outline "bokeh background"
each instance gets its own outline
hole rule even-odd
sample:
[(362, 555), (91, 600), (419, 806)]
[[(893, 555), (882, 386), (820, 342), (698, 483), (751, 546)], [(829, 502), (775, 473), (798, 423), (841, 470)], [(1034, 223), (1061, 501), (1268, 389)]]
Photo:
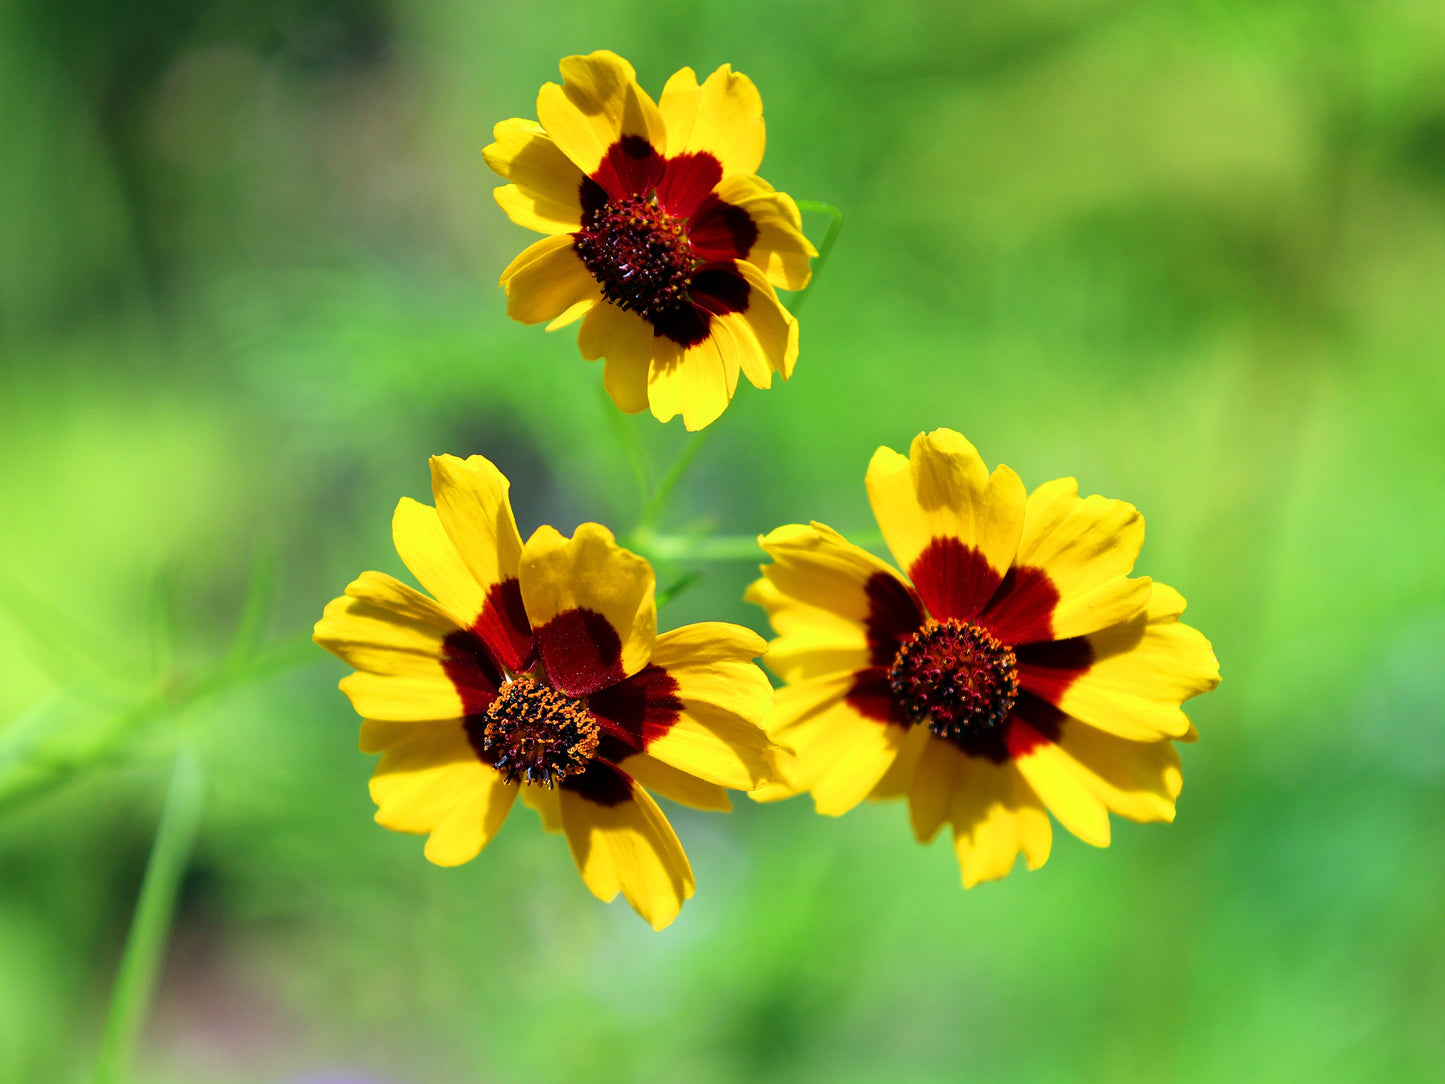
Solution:
[[(0, 1080), (86, 1081), (178, 740), (204, 760), (209, 795), (135, 1076), (139, 1081), (412, 1084), (603, 1081), (1435, 1081), (1445, 1069), (1445, 821), (1445, 314), (1445, 6), (1411, 1), (1019, 0), (1009, 3), (473, 3), (460, 0), (11, 0), (0, 17)], [(427, 455), (485, 453), (511, 477), (519, 524), (635, 523), (640, 503), (610, 408), (572, 338), (508, 322), (496, 276), (530, 236), (504, 219), (480, 153), (496, 120), (527, 115), (562, 55), (604, 47), (622, 52), (655, 94), (674, 69), (732, 63), (761, 87), (770, 131), (763, 175), (784, 191), (844, 207), (848, 224), (806, 304), (796, 377), (766, 393), (742, 386), (662, 523), (748, 534), (812, 517), (854, 533), (872, 529), (861, 480), (872, 450), (948, 424), (1034, 484), (1063, 475), (1142, 508), (1150, 530), (1139, 569), (1181, 589), (1222, 662), (1224, 684), (1190, 708), (1203, 740), (1184, 750), (1186, 784), (1174, 826), (1117, 824), (1102, 853), (1059, 831), (1048, 866), (964, 893), (948, 843), (917, 846), (896, 803), (825, 821), (803, 800), (721, 816), (669, 809), (697, 872), (698, 894), (663, 934), (585, 892), (562, 842), (520, 807), (482, 858), (454, 871), (428, 866), (419, 840), (376, 828), (340, 665), (306, 640), (323, 604), (364, 568), (405, 575), (388, 536), (399, 496), (429, 500)], [(661, 613), (664, 628), (708, 616), (761, 624), (739, 597), (756, 563), (721, 562)], [(683, 432), (641, 416), (628, 422), (660, 470), (684, 444)]]

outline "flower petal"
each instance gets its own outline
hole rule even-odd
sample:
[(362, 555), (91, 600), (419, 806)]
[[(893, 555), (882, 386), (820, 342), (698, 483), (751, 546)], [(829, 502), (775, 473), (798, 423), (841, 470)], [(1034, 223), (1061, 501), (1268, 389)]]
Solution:
[(500, 280), (508, 299), (508, 316), (520, 322), (531, 324), (553, 321), (583, 302), (600, 300), (600, 286), (576, 254), (571, 234), (559, 234), (541, 239), (524, 249), (505, 269)]
[(465, 564), (442, 524), (436, 509), (405, 497), (399, 502), (391, 522), (395, 548), (409, 570), (423, 586), (453, 617), (459, 627), (468, 627), (481, 613), (485, 603), (485, 590)]
[(1106, 806), (1085, 783), (1077, 764), (1055, 743), (1015, 716), (1009, 722), (1008, 742), (1019, 771), (1052, 814), (1074, 835), (1094, 846), (1107, 847), (1111, 839)]
[(685, 626), (658, 636), (652, 652), (652, 665), (661, 668), (676, 684), (675, 695), (683, 708), (666, 732), (648, 742), (647, 752), (658, 760), (710, 782), (735, 789), (750, 790), (771, 778), (773, 742), (759, 724), (774, 705), (773, 687), (753, 660), (766, 649), (766, 643), (750, 630), (720, 621)]
[(1071, 719), (1062, 726), (1058, 746), (1068, 755), (1085, 784), (1110, 811), (1137, 822), (1174, 821), (1176, 800), (1182, 787), (1182, 774), (1179, 754), (1171, 741), (1139, 742), (1123, 740)]
[(617, 545), (610, 530), (596, 523), (583, 523), (569, 540), (550, 526), (541, 527), (525, 542), (520, 561), (521, 594), (538, 641), (551, 683), (569, 696), (584, 697), (640, 671), (651, 656), (656, 627), (655, 578), (649, 562)]
[(791, 376), (799, 351), (799, 326), (797, 321), (783, 306), (764, 274), (750, 263), (739, 261), (734, 266), (750, 287), (746, 309), (740, 312), (726, 312), (712, 318), (714, 326), (720, 324), (733, 333), (739, 368), (754, 386), (765, 389), (770, 386), (772, 373), (777, 372), (786, 380)]
[(580, 229), (582, 214), (580, 191), (583, 174), (536, 122), (513, 117), (494, 126), (494, 142), (482, 151), (488, 167), (513, 183), (494, 189), (494, 197), (515, 224), (546, 234), (570, 233)]
[(849, 542), (828, 526), (815, 522), (808, 526), (794, 525), (782, 526), (759, 540), (761, 546), (775, 562), (762, 568), (764, 579), (750, 588), (747, 597), (765, 608), (778, 635), (769, 648), (766, 664), (788, 682), (841, 670), (854, 671), (869, 665), (888, 665), (903, 640), (924, 621), (920, 606), (909, 587), (888, 564)]
[(436, 865), (457, 865), (476, 856), (497, 831), (509, 811), (517, 791), (477, 758), (459, 721), (406, 724), (377, 731), (373, 723), (370, 746), (383, 752), (368, 787), (377, 806), (376, 822), (396, 831), (431, 835), (424, 855)]
[(777, 706), (766, 722), (773, 739), (792, 748), (794, 755), (786, 764), (787, 781), (760, 788), (752, 795), (762, 801), (776, 800), (804, 790), (812, 792), (818, 813), (838, 816), (860, 803), (886, 774), (901, 750), (908, 730), (904, 727), (864, 717), (846, 697), (855, 685), (855, 674), (842, 674), (795, 683), (777, 691)]
[(706, 152), (718, 158), (725, 174), (755, 172), (763, 159), (765, 135), (761, 98), (755, 86), (747, 76), (732, 72), (730, 65), (725, 64), (717, 69), (699, 86), (692, 68), (683, 68), (669, 79), (658, 103), (666, 122), (668, 158), (691, 152)]
[(758, 232), (750, 248), (740, 256), (760, 268), (771, 284), (777, 288), (795, 291), (806, 288), (811, 278), (810, 260), (819, 254), (802, 231), (801, 215), (794, 200), (755, 175), (740, 174), (727, 177), (716, 187), (715, 196), (724, 204), (745, 212)]
[(951, 742), (934, 737), (925, 726), (917, 726), (910, 732), (910, 741), (923, 741), (924, 746), (918, 758), (908, 793), (911, 821), (916, 838), (921, 842), (929, 842), (949, 817), (954, 803), (954, 791), (967, 769), (965, 754)]
[(440, 664), (446, 656), (445, 639), (460, 629), (455, 619), (431, 599), (393, 578), (378, 572), (366, 572), (347, 587), (345, 595), (329, 603), (314, 628), (313, 640), (355, 668), (377, 674), (444, 677)]
[(732, 344), (731, 333), (716, 326), (714, 322), (703, 340), (679, 351), (657, 350), (653, 354), (648, 379), (648, 397), (653, 416), (664, 422), (681, 413), (685, 427), (690, 431), (700, 430), (717, 419), (727, 407), (737, 380), (738, 362)]
[(1022, 850), (1029, 869), (1038, 869), (1049, 859), (1052, 835), (1049, 819), (1037, 795), (1012, 763), (997, 765), (985, 759), (969, 757), (954, 787), (951, 815), (955, 847), (965, 888), (1007, 876)]
[(619, 766), (628, 773), (643, 787), (668, 799), (696, 809), (725, 812), (730, 811), (732, 807), (726, 788), (718, 784), (705, 781), (696, 776), (664, 763), (647, 754), (638, 754), (624, 759)]
[(603, 804), (563, 784), (559, 792), (561, 816), (573, 856), (586, 885), (599, 899), (610, 902), (620, 890), (631, 906), (658, 931), (670, 924), (679, 912), (682, 902), (693, 895), (695, 884), (690, 866), (674, 831), (652, 798), (624, 772), (602, 765), (616, 776), (618, 800)]
[(590, 361), (605, 357), (604, 387), (619, 409), (626, 413), (638, 413), (648, 408), (648, 376), (655, 338), (652, 326), (640, 316), (604, 301), (597, 304), (588, 312), (579, 331), (579, 345), (583, 358)]
[(633, 65), (610, 51), (600, 50), (587, 55), (565, 57), (559, 65), (565, 84), (545, 83), (537, 100), (538, 117), (544, 130), (583, 174), (590, 175), (598, 171), (610, 147), (626, 135), (640, 136), (659, 150), (666, 145), (665, 129), (659, 108), (637, 83)]
[(1135, 740), (1182, 739), (1190, 730), (1190, 723), (1179, 705), (1187, 699), (1213, 688), (1219, 681), (1218, 664), (1208, 640), (1195, 629), (1177, 620), (1183, 601), (1173, 589), (1155, 583), (1147, 610), (1136, 619), (1085, 637), (1093, 652), (1090, 668), (1071, 682), (1055, 702), (1062, 711), (1117, 737)]
[(865, 478), (870, 500), (882, 533), (900, 567), (908, 573), (932, 617), (972, 620), (998, 587), (1013, 560), (1024, 511), (1024, 489), (1016, 473), (1002, 465), (990, 475), (974, 447), (959, 434), (946, 428), (915, 437), (908, 459), (887, 448), (877, 449)]
[[(1081, 500), (1075, 478), (1063, 478), (1039, 486), (1027, 499), (1016, 559), (1016, 564), (1041, 568), (1059, 591), (1061, 612), (1076, 598), (1084, 597), (1131, 573), (1144, 539), (1144, 519), (1131, 504), (1094, 495)], [(1054, 630), (1057, 638), (1103, 627), (1095, 624), (1094, 628), (1071, 631)]]
[(544, 830), (550, 832), (560, 832), (564, 830), (560, 801), (560, 791), (554, 788), (523, 783), (520, 788), (521, 799), (524, 804), (538, 813)]

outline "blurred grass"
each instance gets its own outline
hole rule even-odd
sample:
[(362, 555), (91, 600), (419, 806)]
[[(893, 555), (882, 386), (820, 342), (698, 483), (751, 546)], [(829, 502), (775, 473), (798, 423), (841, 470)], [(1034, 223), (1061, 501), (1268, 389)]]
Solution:
[[(1430, 1080), (1444, 1063), (1440, 743), (1445, 645), (1444, 503), (1445, 9), (1414, 3), (1028, 1), (1002, 5), (481, 5), (347, 0), (40, 4), (0, 6), (0, 109), (8, 128), (0, 191), (0, 522), (7, 580), (74, 633), (69, 653), (36, 643), (23, 614), (0, 612), (0, 741), (27, 741), (126, 699), (93, 674), (151, 687), (156, 576), (173, 583), (173, 672), (191, 678), (224, 657), (258, 547), (277, 556), (266, 644), (301, 635), (347, 580), (366, 567), (402, 574), (387, 529), (398, 496), (427, 497), (426, 455), (486, 453), (510, 476), (520, 525), (631, 524), (639, 511), (626, 457), (570, 337), (508, 323), (495, 276), (527, 238), (495, 208), (480, 151), (497, 119), (527, 115), (560, 56), (606, 46), (627, 55), (654, 92), (674, 69), (731, 63), (761, 86), (771, 133), (763, 174), (784, 191), (841, 205), (849, 223), (807, 309), (796, 377), (766, 393), (743, 387), (661, 526), (679, 530), (701, 516), (739, 534), (815, 517), (849, 533), (872, 529), (860, 481), (872, 449), (948, 424), (1034, 484), (1062, 475), (1139, 505), (1150, 525), (1140, 570), (1179, 588), (1222, 659), (1225, 684), (1192, 708), (1204, 740), (1184, 752), (1187, 784), (1174, 827), (1118, 825), (1107, 853), (1059, 837), (1047, 868), (962, 894), (948, 846), (916, 847), (900, 806), (865, 807), (834, 823), (796, 802), (717, 817), (675, 812), (700, 890), (665, 935), (588, 896), (564, 850), (521, 811), (479, 861), (450, 872), (426, 865), (417, 840), (376, 829), (335, 660), (248, 687), (187, 724), (215, 777), (139, 1079), (298, 1082), (348, 1072), (383, 1081), (524, 1080)], [(152, 735), (130, 757), (0, 819), (0, 1080), (86, 1080), (164, 785), (165, 734)], [(663, 613), (663, 626), (712, 617), (760, 623), (739, 597), (752, 565), (719, 563)], [(683, 445), (680, 430), (629, 418), (658, 465)]]

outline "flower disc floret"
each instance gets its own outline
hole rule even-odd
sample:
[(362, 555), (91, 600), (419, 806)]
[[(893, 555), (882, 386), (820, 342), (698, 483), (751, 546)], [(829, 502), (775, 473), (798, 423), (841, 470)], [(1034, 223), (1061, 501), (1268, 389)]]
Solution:
[(521, 781), (550, 788), (568, 776), (584, 772), (599, 746), (599, 723), (584, 706), (552, 688), (524, 677), (505, 683), (487, 709), (482, 751), (509, 784)]
[(979, 626), (951, 619), (941, 622), (930, 619), (900, 647), (888, 672), (888, 683), (901, 708), (914, 724), (926, 724), (935, 736), (961, 744), (964, 739), (993, 730), (1005, 721), (1016, 702), (1019, 688), (1016, 656), (1012, 650)]
[(603, 297), (624, 311), (633, 311), (647, 319), (678, 309), (689, 302), (688, 288), (696, 261), (684, 222), (668, 213), (653, 194), (631, 196), (609, 201), (592, 215), (573, 239), (579, 258), (599, 283)]

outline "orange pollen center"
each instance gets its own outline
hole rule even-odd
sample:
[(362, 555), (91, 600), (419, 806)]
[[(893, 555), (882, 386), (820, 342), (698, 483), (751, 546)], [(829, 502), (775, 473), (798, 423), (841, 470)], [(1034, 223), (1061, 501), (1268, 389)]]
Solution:
[(599, 723), (585, 706), (552, 688), (524, 677), (505, 683), (487, 710), (482, 749), (493, 766), (511, 784), (522, 780), (530, 784), (552, 787), (564, 778), (584, 771), (599, 745)]
[(609, 202), (584, 220), (583, 228), (573, 235), (576, 253), (600, 285), (604, 298), (623, 309), (634, 311), (646, 319), (686, 303), (695, 260), (685, 221), (669, 214), (653, 196), (634, 195)]
[(888, 680), (895, 699), (913, 724), (926, 723), (935, 736), (958, 743), (1002, 725), (1016, 702), (1019, 688), (1015, 652), (981, 627), (952, 619), (940, 622), (931, 619), (902, 645), (889, 669)]

